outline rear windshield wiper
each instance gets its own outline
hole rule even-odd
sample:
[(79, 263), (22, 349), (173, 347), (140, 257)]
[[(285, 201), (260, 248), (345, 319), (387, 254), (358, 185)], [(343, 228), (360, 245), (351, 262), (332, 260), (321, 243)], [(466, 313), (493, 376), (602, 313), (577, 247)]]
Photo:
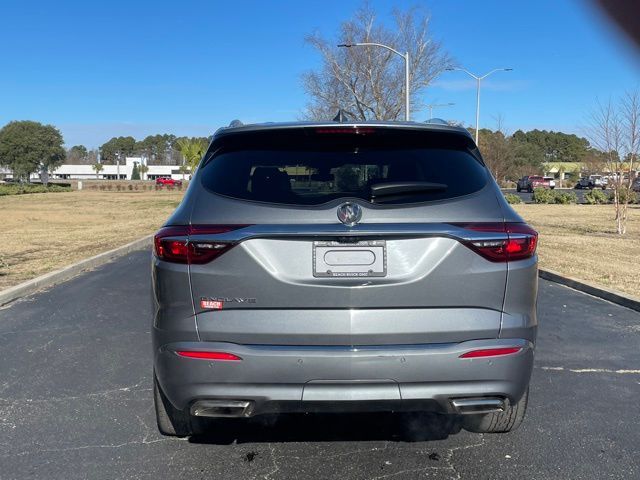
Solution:
[(389, 182), (372, 184), (370, 187), (372, 199), (390, 196), (398, 196), (409, 195), (417, 193), (443, 191), (447, 189), (448, 185), (440, 183), (426, 182), (416, 181), (418, 182)]

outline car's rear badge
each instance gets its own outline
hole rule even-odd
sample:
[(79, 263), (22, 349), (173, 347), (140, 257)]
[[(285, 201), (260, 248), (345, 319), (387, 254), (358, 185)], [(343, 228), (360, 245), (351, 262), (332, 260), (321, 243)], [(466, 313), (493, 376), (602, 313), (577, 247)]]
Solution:
[(254, 304), (257, 302), (256, 298), (238, 297), (201, 297), (200, 302), (200, 307), (205, 310), (222, 310), (225, 303), (233, 303)]
[(348, 202), (339, 206), (337, 210), (337, 217), (344, 225), (349, 226), (354, 226), (361, 220), (362, 216), (362, 209), (357, 203)]
[(222, 301), (203, 298), (201, 298), (200, 305), (201, 308), (205, 310), (219, 310), (223, 309), (224, 302)]

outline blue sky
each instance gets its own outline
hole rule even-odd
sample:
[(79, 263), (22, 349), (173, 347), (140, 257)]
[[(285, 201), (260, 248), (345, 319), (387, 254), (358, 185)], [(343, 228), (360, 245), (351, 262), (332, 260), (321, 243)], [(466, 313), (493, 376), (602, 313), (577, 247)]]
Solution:
[[(305, 35), (315, 30), (334, 38), (340, 21), (350, 17), (361, 4), (361, 0), (203, 1), (43, 1), (3, 0), (0, 6), (0, 59), (0, 126), (11, 120), (28, 119), (54, 124), (61, 129), (68, 146), (81, 143), (94, 148), (115, 135), (132, 135), (140, 139), (148, 134), (169, 132), (179, 135), (207, 135), (236, 117), (246, 122), (298, 119), (307, 99), (300, 83), (300, 73), (318, 67), (320, 58), (304, 41)], [(383, 22), (389, 22), (392, 6), (422, 5), (431, 13), (433, 34), (461, 66), (478, 73), (502, 66), (515, 68), (512, 72), (495, 74), (482, 85), (481, 126), (494, 127), (499, 115), (508, 131), (537, 128), (558, 129), (579, 133), (594, 102), (640, 86), (640, 56), (589, 3), (576, 0), (496, 1), (372, 1)], [(459, 72), (446, 72), (423, 94), (425, 103), (455, 103), (454, 107), (438, 110), (433, 115), (474, 125), (475, 117), (475, 83)], [(414, 120), (426, 120), (428, 111), (415, 112)]]

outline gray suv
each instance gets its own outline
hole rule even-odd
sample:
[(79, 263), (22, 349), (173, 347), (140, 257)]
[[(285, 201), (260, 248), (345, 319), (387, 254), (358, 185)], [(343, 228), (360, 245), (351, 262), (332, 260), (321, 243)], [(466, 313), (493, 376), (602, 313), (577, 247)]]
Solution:
[(537, 234), (508, 206), (467, 130), (458, 127), (411, 123), (342, 123), (329, 122), (235, 126), (217, 131), (179, 207), (155, 236), (152, 266), (154, 379), (157, 422), (162, 434), (184, 436), (202, 431), (204, 417), (244, 417), (283, 412), (424, 411), (457, 416), (466, 429), (478, 432), (506, 432), (520, 425), (525, 413), (536, 338)]

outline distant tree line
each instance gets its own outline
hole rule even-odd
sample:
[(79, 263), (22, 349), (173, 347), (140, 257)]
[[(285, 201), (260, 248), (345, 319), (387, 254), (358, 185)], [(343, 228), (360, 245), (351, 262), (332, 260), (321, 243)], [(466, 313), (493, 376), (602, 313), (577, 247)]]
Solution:
[[(114, 137), (97, 149), (89, 150), (85, 145), (76, 145), (65, 150), (63, 136), (56, 127), (32, 121), (12, 121), (0, 129), (0, 166), (8, 168), (16, 179), (29, 182), (30, 175), (38, 173), (45, 184), (48, 180), (48, 174), (63, 163), (93, 165), (97, 176), (102, 169), (101, 164), (115, 164), (118, 158), (123, 164), (127, 156), (145, 156), (150, 165), (180, 165), (183, 172), (194, 171), (208, 145), (208, 139), (204, 137), (179, 137), (169, 134), (150, 135), (138, 142), (132, 136)], [(144, 174), (147, 166), (138, 166), (138, 174)], [(100, 166), (98, 166), (98, 156), (100, 152)]]
[(488, 167), (499, 182), (513, 181), (527, 174), (543, 174), (543, 162), (582, 162), (595, 173), (599, 170), (599, 164), (597, 160), (605, 155), (601, 151), (593, 147), (587, 139), (574, 134), (536, 129), (525, 132), (519, 129), (511, 135), (505, 134), (500, 121), (497, 130), (481, 129), (479, 137), (479, 148)]
[[(198, 146), (200, 150), (205, 150), (209, 140), (205, 137), (180, 137), (170, 134), (157, 134), (148, 136), (138, 142), (133, 136), (125, 136), (113, 137), (102, 145), (99, 149), (101, 164), (115, 164), (119, 160), (123, 164), (126, 157), (137, 156), (145, 156), (149, 165), (181, 165), (184, 158), (192, 156), (192, 144)], [(98, 160), (98, 150), (89, 150), (83, 145), (76, 145), (68, 149), (66, 155), (66, 162), (72, 164), (95, 164)], [(184, 152), (184, 148), (189, 148), (189, 152)]]

